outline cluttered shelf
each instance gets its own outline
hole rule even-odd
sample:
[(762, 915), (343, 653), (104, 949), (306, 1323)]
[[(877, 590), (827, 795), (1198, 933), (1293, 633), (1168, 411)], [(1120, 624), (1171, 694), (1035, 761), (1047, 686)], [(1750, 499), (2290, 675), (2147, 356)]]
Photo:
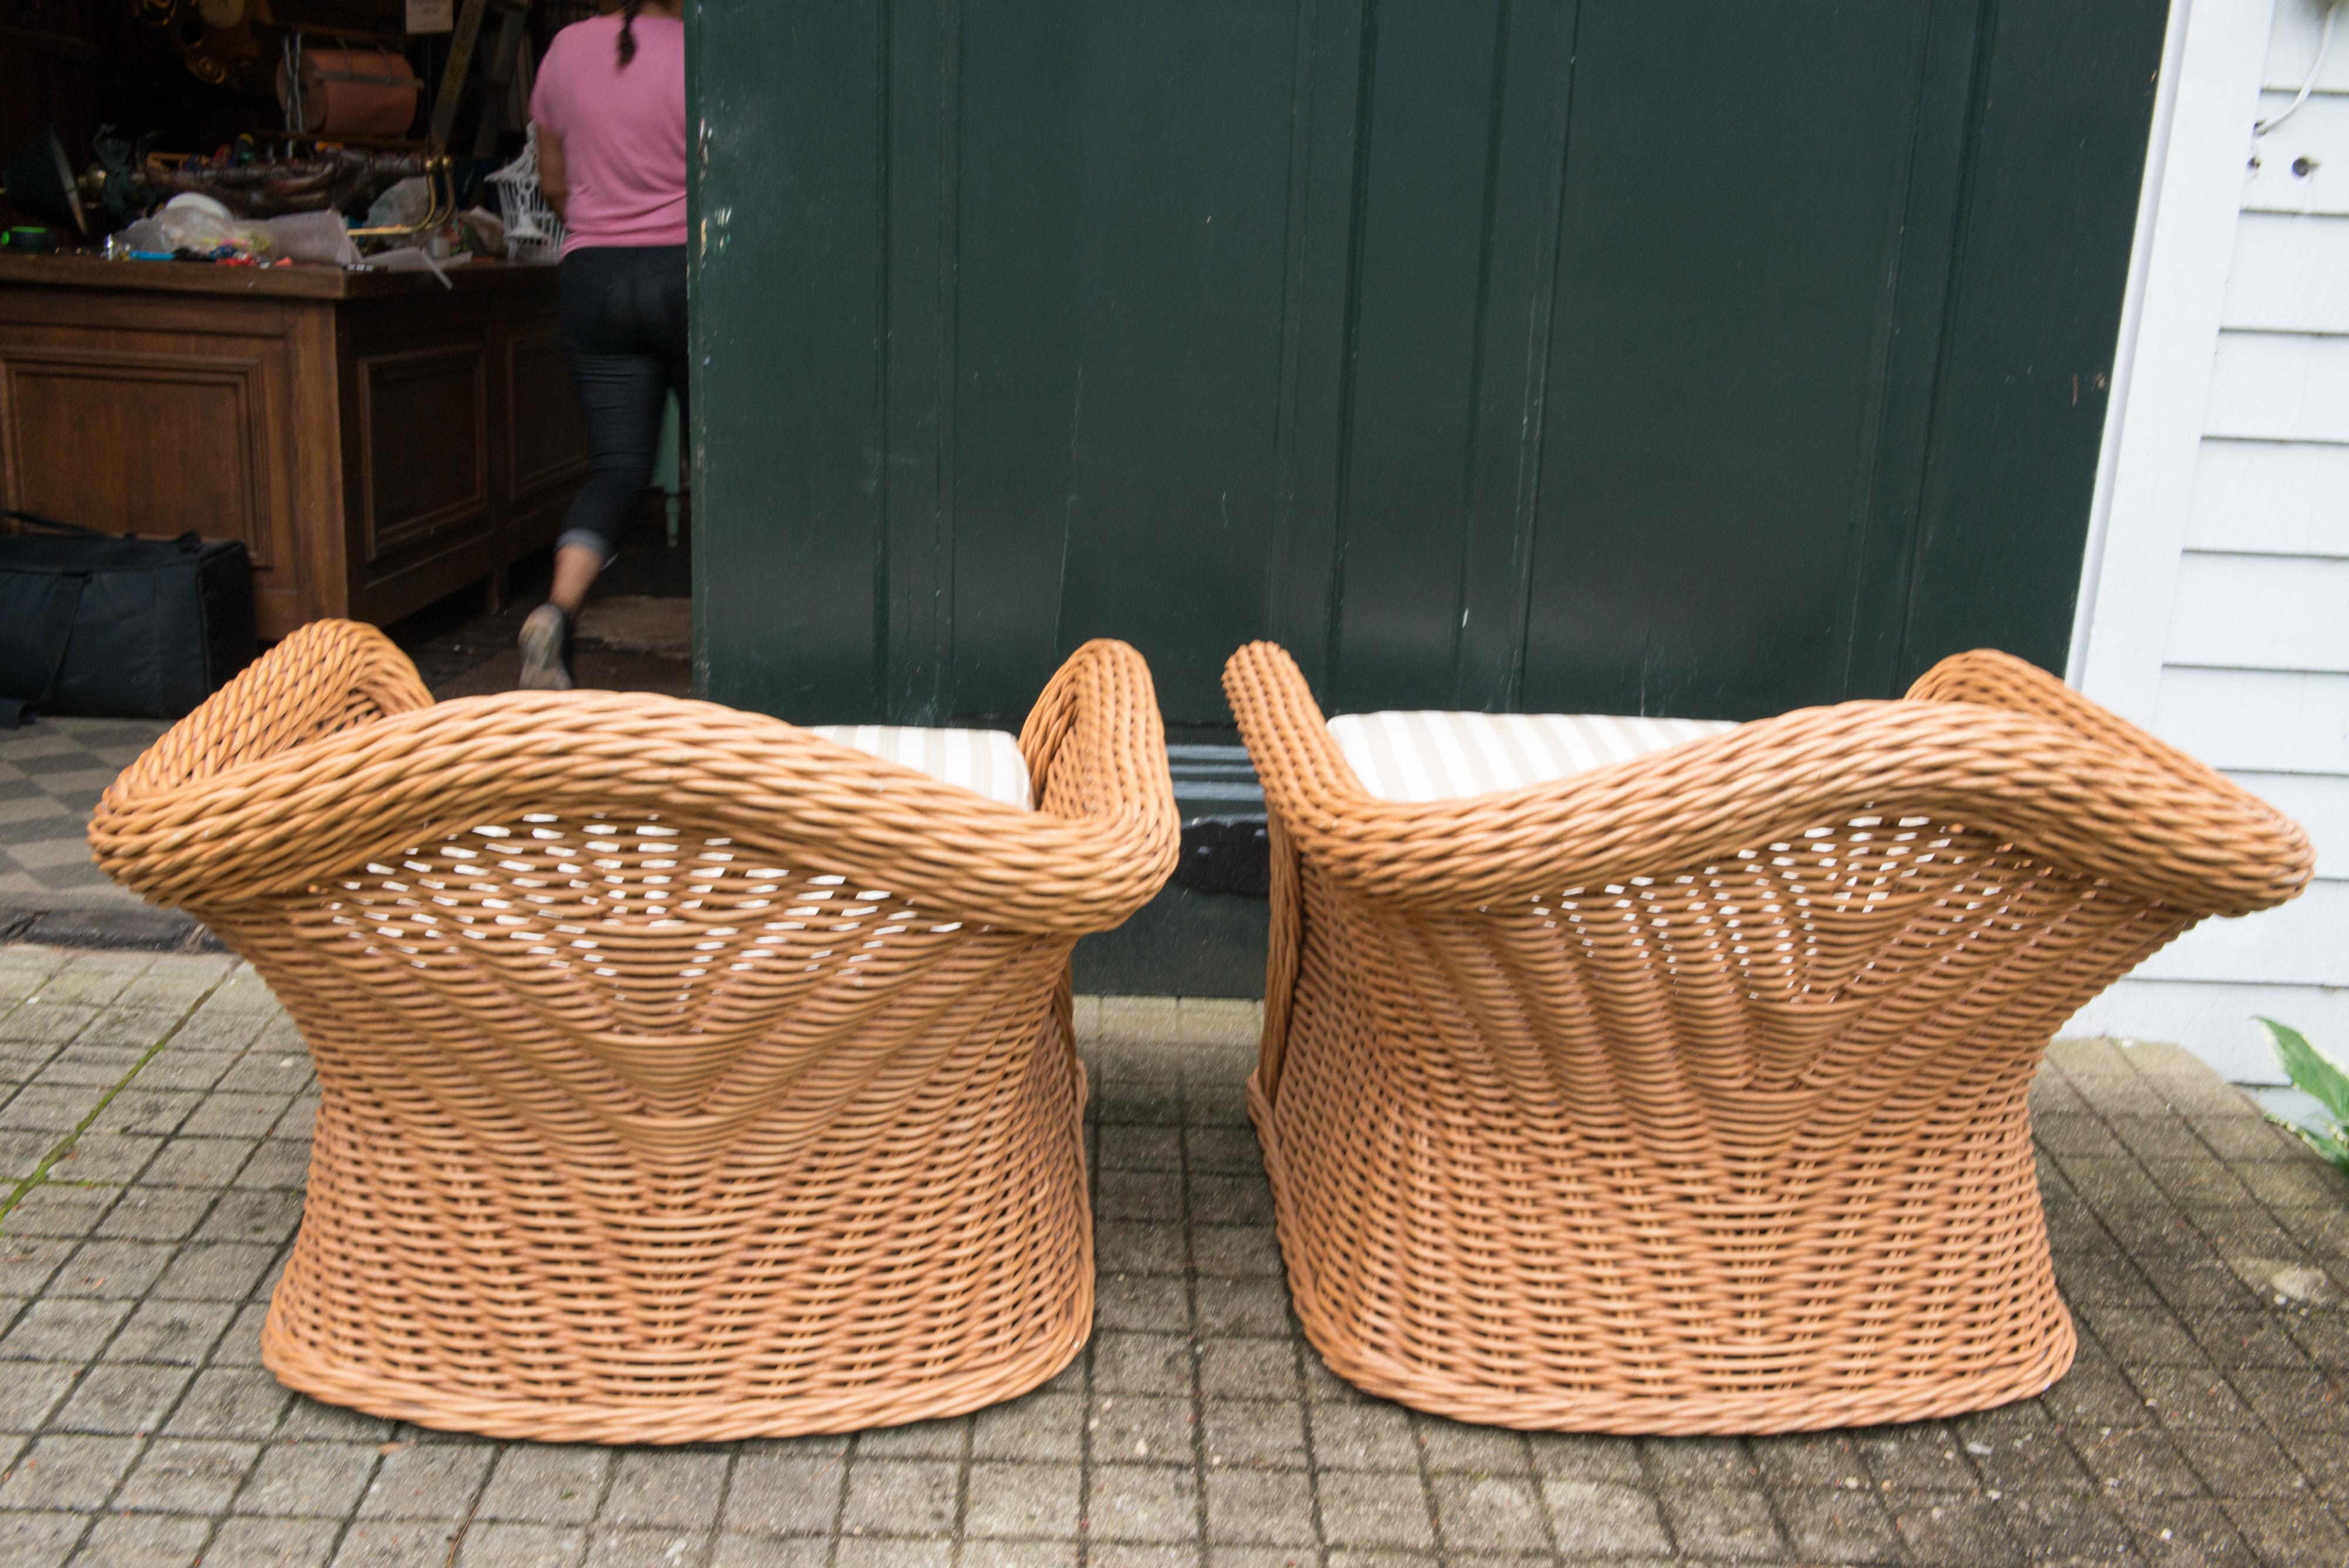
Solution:
[(241, 267), (116, 262), (92, 254), (0, 252), (0, 284), (98, 289), (127, 293), (177, 293), (334, 300), (392, 297), (425, 293), (519, 289), (554, 290), (556, 269), (543, 265), (517, 265), (483, 257), (445, 267), (445, 282), (429, 271), (359, 270), (327, 265)]
[(0, 504), (115, 532), (241, 540), (251, 552), (255, 621), (264, 639), (326, 616), (389, 622), (474, 583), (497, 599), (509, 565), (552, 542), (588, 467), (585, 427), (566, 369), (557, 317), (557, 268), (476, 258), (445, 273), (353, 271), (333, 265), (243, 265), (121, 260), (64, 254), (0, 254)]

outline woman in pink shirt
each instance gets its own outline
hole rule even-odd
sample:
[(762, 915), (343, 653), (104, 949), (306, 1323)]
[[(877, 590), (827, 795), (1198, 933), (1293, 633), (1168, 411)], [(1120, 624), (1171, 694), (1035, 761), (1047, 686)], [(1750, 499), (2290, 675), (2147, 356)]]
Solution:
[(688, 392), (687, 309), (687, 174), (682, 0), (629, 0), (618, 12), (574, 24), (554, 36), (537, 75), (530, 110), (537, 132), (541, 190), (566, 228), (559, 283), (561, 329), (593, 448), (593, 466), (558, 538), (550, 602), (531, 613), (521, 632), (522, 683), (524, 688), (569, 689), (571, 631), (585, 595), (614, 555), (648, 486), (668, 392), (685, 408)]

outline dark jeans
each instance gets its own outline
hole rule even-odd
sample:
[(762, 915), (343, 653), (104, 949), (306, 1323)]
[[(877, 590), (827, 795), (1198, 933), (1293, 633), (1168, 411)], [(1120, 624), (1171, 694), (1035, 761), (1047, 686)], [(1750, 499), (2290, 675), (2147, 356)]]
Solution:
[(686, 248), (680, 247), (582, 247), (568, 253), (560, 263), (559, 298), (562, 337), (586, 424), (593, 456), (590, 475), (570, 508), (557, 545), (582, 545), (599, 550), (607, 564), (635, 517), (644, 492), (651, 484), (667, 392), (674, 391), (684, 413), (688, 393)]

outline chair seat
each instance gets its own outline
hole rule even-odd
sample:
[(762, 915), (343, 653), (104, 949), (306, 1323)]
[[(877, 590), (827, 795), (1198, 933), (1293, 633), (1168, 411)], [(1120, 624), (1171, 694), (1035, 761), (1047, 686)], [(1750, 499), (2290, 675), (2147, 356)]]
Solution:
[(810, 732), (913, 769), (990, 799), (1024, 810), (1032, 810), (1031, 780), (1014, 735), (1001, 731), (867, 725), (808, 725)]
[(1345, 715), (1328, 720), (1328, 729), (1369, 794), (1395, 802), (1425, 802), (1513, 790), (1608, 766), (1738, 727), (1731, 722), (1586, 714), (1501, 714), (1437, 710)]

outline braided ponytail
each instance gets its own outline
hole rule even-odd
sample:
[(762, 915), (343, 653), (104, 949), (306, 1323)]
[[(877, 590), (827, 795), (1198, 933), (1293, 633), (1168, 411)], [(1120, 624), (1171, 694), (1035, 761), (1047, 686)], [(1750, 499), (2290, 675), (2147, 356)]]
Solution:
[(622, 26), (617, 37), (617, 54), (620, 64), (624, 67), (631, 63), (636, 52), (636, 46), (633, 32), (633, 26), (640, 7), (640, 0), (625, 0), (622, 9)]

